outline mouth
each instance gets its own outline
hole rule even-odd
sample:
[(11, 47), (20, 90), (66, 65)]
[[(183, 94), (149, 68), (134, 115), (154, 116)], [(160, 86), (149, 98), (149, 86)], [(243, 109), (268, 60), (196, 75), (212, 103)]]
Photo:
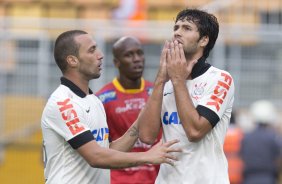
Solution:
[(100, 72), (102, 69), (102, 63), (98, 65), (98, 68)]
[(142, 72), (144, 68), (143, 65), (135, 65), (133, 68), (134, 71), (138, 72)]
[(179, 43), (183, 45), (183, 44), (182, 40), (178, 39), (176, 39), (178, 42)]
[(179, 43), (183, 45), (183, 41), (179, 38), (173, 38), (173, 42), (175, 40)]

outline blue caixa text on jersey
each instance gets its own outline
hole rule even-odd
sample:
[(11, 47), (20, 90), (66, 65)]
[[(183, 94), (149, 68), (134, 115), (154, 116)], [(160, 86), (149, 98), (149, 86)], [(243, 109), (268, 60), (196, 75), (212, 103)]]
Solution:
[(169, 113), (170, 112), (165, 112), (162, 119), (163, 120), (163, 124), (165, 125), (176, 124), (181, 124), (181, 122), (177, 112), (173, 112)]
[(107, 128), (101, 128), (99, 129), (94, 129), (92, 132), (92, 133), (94, 137), (97, 142), (101, 141), (108, 140), (109, 136), (109, 129)]

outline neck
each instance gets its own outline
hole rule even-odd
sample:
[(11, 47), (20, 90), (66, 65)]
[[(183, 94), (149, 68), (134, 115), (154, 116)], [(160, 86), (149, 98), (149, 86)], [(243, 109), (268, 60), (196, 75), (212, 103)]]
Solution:
[(141, 86), (141, 78), (139, 78), (135, 80), (130, 79), (123, 76), (119, 76), (118, 78), (117, 76), (117, 79), (124, 89), (139, 89)]
[(83, 77), (74, 73), (68, 74), (70, 73), (65, 73), (63, 76), (72, 82), (78, 87), (86, 94), (89, 94), (89, 80), (84, 79)]
[(197, 52), (199, 53), (196, 53), (192, 55), (185, 55), (186, 61), (188, 63), (194, 60), (197, 60), (203, 56), (203, 53)]

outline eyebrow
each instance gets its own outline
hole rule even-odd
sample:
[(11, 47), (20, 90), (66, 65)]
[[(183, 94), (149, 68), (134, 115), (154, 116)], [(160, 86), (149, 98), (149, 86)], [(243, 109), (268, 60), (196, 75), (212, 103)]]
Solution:
[(97, 45), (92, 45), (91, 48), (90, 46), (88, 50), (94, 49), (94, 51), (97, 47)]

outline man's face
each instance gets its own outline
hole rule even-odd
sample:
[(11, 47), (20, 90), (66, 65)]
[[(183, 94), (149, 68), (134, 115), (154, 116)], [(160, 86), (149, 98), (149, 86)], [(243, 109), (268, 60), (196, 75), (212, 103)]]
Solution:
[(183, 45), (183, 47), (186, 58), (189, 57), (193, 56), (195, 54), (200, 51), (201, 48), (199, 43), (200, 39), (200, 35), (198, 31), (197, 26), (191, 21), (185, 19), (183, 20), (179, 20), (175, 23), (174, 28), (174, 39), (175, 39)]
[(116, 66), (119, 70), (120, 74), (129, 79), (134, 80), (141, 78), (143, 73), (145, 60), (144, 53), (142, 47), (140, 43), (134, 39), (128, 38), (130, 39), (125, 40), (122, 46), (118, 55), (115, 59), (115, 64)]
[(99, 78), (101, 74), (102, 66), (103, 53), (97, 48), (97, 44), (94, 40), (91, 35), (87, 34), (83, 34), (76, 37), (75, 38), (76, 43), (79, 44), (79, 56), (78, 54), (79, 65), (78, 69), (80, 74), (88, 80), (92, 79)]

